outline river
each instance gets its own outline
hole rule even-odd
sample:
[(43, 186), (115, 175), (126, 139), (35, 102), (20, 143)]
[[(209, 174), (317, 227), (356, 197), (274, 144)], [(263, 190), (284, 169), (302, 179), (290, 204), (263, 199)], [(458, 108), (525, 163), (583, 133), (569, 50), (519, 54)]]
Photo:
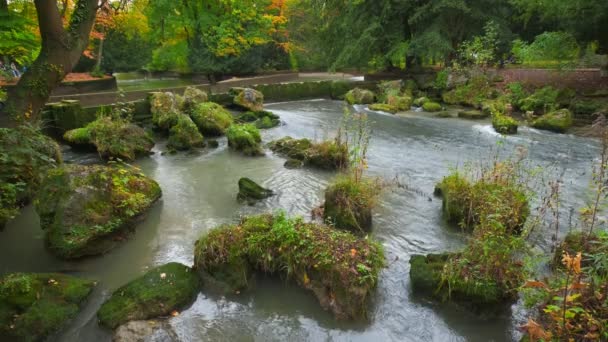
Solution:
[[(370, 308), (370, 323), (338, 323), (330, 313), (323, 311), (313, 295), (281, 280), (259, 276), (251, 290), (241, 294), (227, 297), (201, 293), (193, 305), (169, 321), (180, 341), (512, 341), (519, 337), (516, 327), (526, 318), (519, 303), (499, 318), (478, 317), (452, 305), (440, 304), (412, 295), (409, 279), (409, 255), (454, 250), (463, 246), (466, 236), (445, 224), (441, 216), (441, 201), (432, 197), (434, 185), (454, 167), (469, 161), (487, 160), (498, 150), (506, 156), (520, 146), (528, 149), (530, 163), (544, 167), (549, 178), (561, 173), (563, 181), (562, 208), (580, 208), (585, 201), (584, 193), (589, 184), (591, 165), (599, 150), (598, 144), (590, 139), (544, 132), (522, 127), (518, 136), (504, 138), (494, 133), (489, 123), (436, 118), (427, 113), (408, 112), (399, 116), (369, 112), (372, 135), (369, 151), (369, 173), (391, 179), (397, 176), (406, 187), (385, 191), (374, 214), (373, 236), (384, 244), (389, 265), (381, 274), (377, 291)], [(310, 210), (322, 202), (323, 190), (336, 174), (309, 169), (288, 170), (283, 167), (284, 159), (269, 152), (263, 158), (244, 157), (229, 150), (224, 137), (217, 149), (161, 156), (162, 143), (157, 144), (154, 156), (138, 160), (136, 164), (149, 176), (158, 181), (163, 191), (163, 198), (137, 226), (132, 238), (104, 256), (72, 262), (57, 260), (43, 248), (43, 235), (36, 213), (31, 206), (24, 208), (23, 214), (8, 224), (0, 240), (1, 273), (59, 271), (98, 280), (99, 284), (85, 308), (66, 330), (53, 338), (62, 341), (111, 341), (111, 333), (98, 327), (95, 316), (96, 310), (111, 291), (138, 276), (148, 267), (172, 261), (192, 264), (194, 242), (207, 231), (218, 225), (237, 221), (240, 216), (283, 209), (289, 214), (310, 217)], [(297, 138), (323, 139), (334, 135), (342, 116), (343, 102), (313, 99), (309, 101), (268, 104), (267, 109), (279, 114), (285, 125), (262, 132), (265, 142), (288, 135)], [(236, 202), (237, 182), (240, 177), (248, 177), (275, 191), (276, 195), (253, 206), (240, 205)], [(550, 244), (550, 232), (540, 232), (535, 239), (545, 251)], [(66, 152), (67, 161), (91, 161), (95, 156)]]

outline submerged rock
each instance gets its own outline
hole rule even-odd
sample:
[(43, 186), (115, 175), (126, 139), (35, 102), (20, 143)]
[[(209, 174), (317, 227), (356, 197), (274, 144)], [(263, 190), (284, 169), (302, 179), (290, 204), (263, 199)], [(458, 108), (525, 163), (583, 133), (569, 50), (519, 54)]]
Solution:
[(249, 111), (244, 113), (237, 117), (237, 121), (244, 123), (253, 123), (257, 128), (262, 129), (266, 129), (275, 127), (281, 124), (280, 116), (268, 111), (263, 111), (255, 112)]
[(195, 272), (189, 267), (182, 264), (173, 262), (151, 269), (142, 276), (115, 290), (109, 299), (102, 305), (97, 313), (100, 322), (103, 326), (114, 328), (129, 321), (150, 319), (168, 315), (174, 310), (180, 309), (193, 302), (200, 288), (199, 280)]
[(428, 101), (422, 105), (423, 110), (427, 112), (438, 112), (442, 110), (442, 105), (436, 102)]
[(442, 111), (435, 114), (435, 117), (442, 118), (452, 118), (453, 116), (450, 112), (446, 111)]
[(238, 225), (217, 227), (197, 241), (195, 245), (195, 270), (205, 279), (205, 283), (222, 286), (228, 293), (246, 289), (254, 271), (285, 276), (296, 281), (299, 285), (314, 292), (323, 308), (331, 310), (338, 319), (358, 319), (366, 316), (366, 302), (376, 285), (379, 273), (385, 263), (382, 247), (370, 239), (357, 238), (348, 232), (339, 232), (327, 226), (304, 222), (300, 219), (289, 219), (283, 216), (262, 215), (243, 219)]
[(170, 325), (166, 321), (160, 320), (142, 320), (138, 321), (130, 321), (116, 328), (112, 338), (112, 342), (132, 342), (136, 341), (147, 342), (154, 342), (156, 341), (161, 342), (179, 341), (179, 338)]
[(237, 125), (236, 124), (230, 126), (226, 132), (229, 147), (235, 150), (240, 151), (249, 156), (258, 156), (264, 154), (261, 143), (261, 136), (258, 129), (253, 124), (241, 124)]
[(234, 104), (244, 109), (249, 111), (258, 112), (263, 110), (263, 105), (264, 97), (262, 93), (254, 89), (248, 88), (231, 88), (230, 93), (234, 96), (233, 101)]
[(368, 106), (369, 110), (378, 111), (380, 111), (393, 114), (397, 113), (400, 109), (395, 106), (390, 105), (388, 104), (376, 103)]
[(169, 130), (169, 137), (167, 145), (168, 148), (176, 150), (189, 150), (198, 147), (203, 147), (204, 145), (203, 137), (196, 125), (189, 116), (183, 114), (179, 114), (176, 124)]
[(204, 102), (196, 105), (190, 115), (192, 119), (202, 134), (209, 136), (220, 136), (224, 134), (226, 130), (234, 121), (232, 114), (218, 104), (213, 102)]
[(490, 116), (489, 114), (478, 110), (467, 110), (465, 111), (459, 111), (458, 113), (458, 117), (460, 118), (472, 120), (479, 120), (487, 118)]
[(54, 140), (29, 126), (23, 125), (16, 129), (0, 128), (0, 230), (4, 227), (5, 223), (19, 214), (21, 205), (30, 201), (37, 192), (41, 182), (47, 171), (60, 165), (62, 161), (61, 153), (58, 145)]
[(79, 312), (81, 303), (89, 296), (95, 284), (94, 282), (62, 274), (52, 273), (13, 273), (4, 276), (0, 281), (0, 334), (14, 341), (40, 341), (59, 330)]
[(238, 182), (239, 192), (236, 199), (240, 202), (244, 202), (253, 203), (257, 200), (265, 199), (273, 195), (273, 191), (262, 187), (249, 178), (241, 178)]
[(36, 210), (40, 217), (41, 227), (45, 230), (48, 247), (57, 256), (68, 259), (104, 253), (115, 246), (117, 238), (125, 233), (125, 230), (161, 196), (161, 189), (155, 181), (145, 176), (136, 168), (117, 166), (101, 166), (67, 165), (63, 167), (51, 170), (46, 175), (35, 202)]
[[(286, 137), (273, 141), (267, 145), (274, 152), (293, 160), (297, 160), (301, 161), (302, 165), (307, 165), (323, 169), (333, 170), (338, 169), (344, 169), (348, 168), (349, 158), (346, 146), (335, 141), (325, 141), (318, 143), (314, 143), (307, 139), (294, 139), (290, 137)], [(288, 165), (298, 165), (292, 161)]]
[(293, 159), (289, 159), (284, 163), (284, 167), (288, 169), (296, 169), (300, 168), (304, 166), (304, 164), (303, 160)]
[(78, 145), (89, 144), (94, 146), (102, 157), (112, 157), (125, 159), (131, 161), (141, 155), (148, 155), (154, 146), (154, 140), (146, 133), (144, 129), (136, 125), (125, 120), (113, 119), (110, 117), (101, 117), (82, 128), (67, 131), (64, 135), (64, 139), (72, 145)]
[(345, 94), (345, 98), (346, 102), (352, 105), (355, 104), (372, 104), (375, 99), (375, 95), (372, 91), (358, 88), (354, 88)]
[(572, 126), (573, 122), (572, 113), (567, 109), (561, 109), (549, 113), (544, 115), (537, 119), (532, 122), (532, 127), (539, 129), (552, 131), (558, 133), (564, 133)]

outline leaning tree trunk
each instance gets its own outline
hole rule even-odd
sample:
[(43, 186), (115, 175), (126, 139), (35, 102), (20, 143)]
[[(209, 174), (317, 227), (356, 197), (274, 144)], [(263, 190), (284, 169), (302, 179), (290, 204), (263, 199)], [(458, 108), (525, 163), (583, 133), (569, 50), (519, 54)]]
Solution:
[(5, 111), (11, 118), (10, 124), (14, 125), (23, 121), (38, 122), (41, 111), (48, 99), (52, 91), (74, 67), (88, 43), (89, 35), (93, 25), (98, 7), (99, 0), (77, 0), (68, 28), (63, 27), (61, 17), (56, 0), (35, 0), (42, 43), (40, 54), (34, 62), (23, 75), (15, 87), (10, 89)]

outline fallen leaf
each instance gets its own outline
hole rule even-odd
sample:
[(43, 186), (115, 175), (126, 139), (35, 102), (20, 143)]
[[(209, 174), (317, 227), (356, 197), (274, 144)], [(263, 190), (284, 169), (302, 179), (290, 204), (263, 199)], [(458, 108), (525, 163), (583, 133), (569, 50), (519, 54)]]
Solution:
[(171, 316), (174, 317), (175, 317), (179, 315), (179, 312), (175, 310), (174, 309), (171, 313)]

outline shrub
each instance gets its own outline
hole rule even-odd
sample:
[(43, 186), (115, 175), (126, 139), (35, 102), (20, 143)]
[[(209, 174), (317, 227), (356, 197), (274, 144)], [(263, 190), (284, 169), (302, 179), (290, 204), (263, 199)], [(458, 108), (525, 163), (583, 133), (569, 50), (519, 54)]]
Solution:
[(261, 146), (261, 138), (259, 130), (253, 124), (240, 124), (236, 125), (231, 125), (226, 132), (229, 147), (235, 150), (243, 152), (245, 155), (252, 156), (263, 155), (264, 153)]
[(323, 307), (332, 311), (338, 319), (352, 319), (365, 317), (367, 299), (376, 285), (380, 271), (385, 263), (382, 247), (370, 239), (357, 238), (350, 233), (338, 231), (329, 227), (312, 223), (304, 223), (301, 218), (290, 219), (281, 214), (275, 216), (264, 215), (245, 218), (238, 225), (217, 227), (196, 242), (195, 249), (194, 267), (204, 278), (227, 287), (228, 292), (247, 288), (249, 278), (254, 270), (266, 273), (282, 275), (294, 280), (301, 286), (314, 292)]
[(448, 104), (458, 104), (476, 107), (480, 107), (484, 101), (495, 97), (495, 90), (492, 84), (488, 78), (484, 76), (479, 76), (471, 79), (465, 84), (461, 85), (450, 91), (443, 93), (442, 97), (444, 102)]
[(234, 121), (231, 113), (226, 110), (219, 104), (211, 102), (205, 102), (195, 105), (190, 114), (192, 119), (202, 134), (209, 136), (219, 136), (224, 134), (226, 130)]

